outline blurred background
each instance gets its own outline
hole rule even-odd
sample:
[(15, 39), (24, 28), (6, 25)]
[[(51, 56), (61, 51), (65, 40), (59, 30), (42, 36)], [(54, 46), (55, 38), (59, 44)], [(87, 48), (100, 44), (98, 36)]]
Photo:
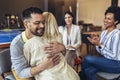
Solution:
[(113, 6), (118, 6), (120, 5), (120, 1), (118, 0), (1, 0), (0, 3), (0, 29), (2, 29), (8, 26), (10, 26), (10, 28), (21, 28), (23, 27), (21, 22), (20, 15), (22, 11), (26, 8), (31, 6), (35, 6), (40, 8), (44, 11), (48, 11), (52, 12), (55, 16), (57, 20), (59, 26), (60, 25), (61, 25), (63, 19), (63, 15), (65, 11), (69, 10), (72, 11), (75, 17), (75, 22), (80, 25), (84, 23), (85, 24), (92, 24), (96, 26), (98, 26), (98, 27), (103, 25), (104, 13), (107, 8), (112, 5)]

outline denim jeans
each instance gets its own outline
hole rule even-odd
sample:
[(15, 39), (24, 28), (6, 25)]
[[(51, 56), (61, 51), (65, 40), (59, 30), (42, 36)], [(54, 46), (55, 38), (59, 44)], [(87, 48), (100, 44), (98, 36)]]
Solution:
[(113, 60), (105, 58), (106, 57), (102, 57), (92, 56), (89, 55), (85, 57), (82, 65), (83, 72), (84, 72), (87, 78), (87, 80), (97, 80), (96, 74), (97, 72), (101, 72), (116, 73), (120, 73), (120, 61)]

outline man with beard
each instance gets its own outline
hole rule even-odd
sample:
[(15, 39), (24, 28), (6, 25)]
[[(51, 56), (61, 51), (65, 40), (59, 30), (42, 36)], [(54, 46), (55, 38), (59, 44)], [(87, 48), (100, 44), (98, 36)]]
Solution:
[[(32, 67), (31, 67), (28, 65), (23, 53), (23, 47), (25, 43), (28, 39), (30, 39), (35, 36), (37, 36), (41, 37), (43, 35), (44, 31), (44, 25), (45, 21), (43, 16), (42, 14), (42, 10), (38, 9), (40, 8), (35, 7), (32, 7), (25, 9), (22, 14), (23, 22), (25, 29), (25, 31), (21, 33), (21, 34), (16, 37), (15, 37), (10, 46), (10, 50), (12, 65), (12, 70), (14, 75), (16, 79), (17, 80), (31, 80), (33, 79), (29, 77), (32, 77), (37, 74), (46, 69), (54, 66), (58, 64), (59, 64), (60, 58), (60, 56), (47, 56), (46, 59), (45, 59), (41, 62), (42, 63), (36, 66)], [(62, 44), (55, 42), (53, 42), (49, 43), (53, 45), (49, 45), (44, 48), (44, 49), (47, 54), (54, 54), (61, 51), (64, 51), (65, 49), (63, 45), (64, 44)]]

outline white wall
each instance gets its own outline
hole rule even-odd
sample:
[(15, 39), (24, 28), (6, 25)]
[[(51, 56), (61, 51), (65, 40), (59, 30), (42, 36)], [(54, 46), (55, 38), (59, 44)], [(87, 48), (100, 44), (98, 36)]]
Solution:
[(120, 6), (120, 0), (118, 0), (118, 6)]
[(82, 20), (86, 23), (93, 23), (95, 25), (103, 25), (104, 13), (107, 8), (111, 5), (111, 0), (77, 0), (78, 4), (79, 4), (78, 11), (78, 20)]

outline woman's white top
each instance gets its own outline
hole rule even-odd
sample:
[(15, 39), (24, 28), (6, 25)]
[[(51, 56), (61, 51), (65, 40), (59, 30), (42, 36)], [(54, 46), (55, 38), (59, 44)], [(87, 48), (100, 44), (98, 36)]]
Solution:
[[(52, 68), (48, 69), (45, 70), (36, 75), (35, 76), (35, 80), (80, 80), (80, 79), (78, 75), (75, 70), (72, 69), (67, 63), (63, 55), (61, 54), (63, 53), (58, 53), (54, 55), (60, 55), (61, 59), (60, 63)], [(49, 55), (45, 53), (44, 48), (45, 45), (48, 45), (48, 40), (45, 39), (41, 37), (36, 37), (38, 36), (34, 37), (26, 42), (24, 46), (24, 54), (27, 60), (29, 65), (31, 66), (35, 66), (40, 64), (46, 55)]]
[(58, 27), (59, 31), (62, 35), (63, 39), (63, 43), (65, 46), (69, 45), (67, 44), (69, 40), (70, 41), (70, 45), (76, 48), (77, 53), (80, 54), (81, 38), (81, 34), (80, 27), (77, 25), (72, 24), (71, 29), (69, 36), (67, 34), (67, 27), (65, 26), (60, 26)]

